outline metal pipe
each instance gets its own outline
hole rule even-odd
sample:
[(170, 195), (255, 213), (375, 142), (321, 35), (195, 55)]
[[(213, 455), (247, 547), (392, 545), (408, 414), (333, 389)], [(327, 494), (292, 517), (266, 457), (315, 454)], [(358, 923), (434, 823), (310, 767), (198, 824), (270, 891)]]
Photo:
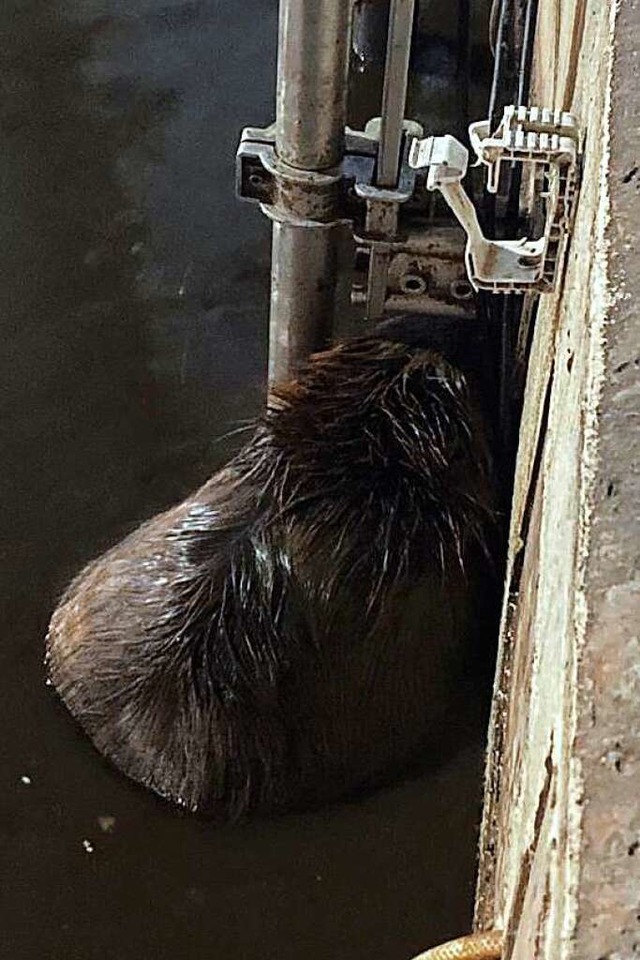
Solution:
[(309, 170), (325, 170), (338, 164), (342, 158), (346, 117), (347, 90), (352, 0), (280, 0), (276, 121), (276, 149), (280, 159), (294, 167)]
[[(297, 169), (316, 172), (328, 171), (339, 164), (343, 158), (347, 102), (352, 0), (280, 0), (276, 125), (276, 151), (279, 161)], [(342, 222), (320, 224), (310, 220), (297, 220), (284, 212), (273, 215), (272, 275), (269, 353), (269, 383), (291, 378), (310, 353), (328, 344), (337, 310), (349, 308), (341, 293), (350, 276), (346, 242), (347, 229)]]
[(400, 156), (407, 91), (408, 75), (415, 7), (415, 0), (392, 0), (390, 11), (384, 84), (382, 104), (379, 148), (376, 181), (378, 187), (394, 188), (398, 182), (400, 166)]
[(351, 278), (348, 266), (353, 262), (353, 239), (350, 227), (345, 221), (329, 224), (297, 223), (284, 220), (273, 220), (273, 234), (269, 360), (269, 383), (275, 383), (291, 378), (310, 354), (326, 346), (331, 336), (335, 312), (340, 310), (345, 313), (349, 310)]

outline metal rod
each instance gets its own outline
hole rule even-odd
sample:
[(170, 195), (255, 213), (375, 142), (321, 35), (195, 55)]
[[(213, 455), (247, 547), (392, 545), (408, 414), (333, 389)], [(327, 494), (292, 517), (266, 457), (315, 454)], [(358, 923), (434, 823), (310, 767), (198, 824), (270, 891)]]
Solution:
[(501, 0), (497, 23), (497, 31), (494, 67), (489, 105), (490, 131), (494, 133), (502, 117), (504, 106), (511, 102), (515, 92), (513, 88), (513, 66), (508, 62), (515, 26), (515, 17), (512, 0)]
[(351, 277), (348, 267), (353, 263), (353, 238), (348, 224), (341, 222), (328, 225), (274, 220), (273, 227), (269, 361), (269, 382), (274, 383), (289, 379), (294, 375), (310, 354), (326, 346), (331, 336), (334, 318), (337, 311), (347, 312), (349, 307)]
[(529, 98), (535, 38), (538, 14), (538, 0), (527, 0), (522, 48), (518, 79), (518, 88), (517, 105), (525, 105)]
[(407, 91), (408, 73), (414, 18), (415, 0), (392, 0), (390, 10), (384, 85), (381, 112), (381, 123), (376, 182), (379, 187), (395, 187), (398, 181), (400, 165), (400, 156)]
[[(515, 27), (515, 13), (513, 8), (516, 0), (494, 0), (491, 12), (492, 29), (495, 33), (494, 66), (489, 100), (488, 113), (491, 134), (495, 132), (503, 115), (504, 107), (514, 100), (516, 79), (513, 74), (513, 67), (509, 60), (509, 56), (512, 50)], [(496, 230), (496, 195), (485, 190), (482, 204), (483, 226), (487, 235), (494, 238)], [(493, 304), (488, 308), (491, 315), (498, 305)]]
[[(517, 89), (516, 102), (517, 106), (526, 105), (529, 98), (531, 75), (538, 10), (538, 0), (527, 0), (524, 18), (524, 27), (517, 81)], [(506, 218), (510, 235), (516, 236), (520, 225), (520, 199), (522, 180), (522, 165), (511, 163), (509, 191), (506, 210)]]
[[(297, 169), (319, 172), (338, 166), (343, 157), (347, 102), (352, 0), (280, 0), (276, 122), (276, 150), (279, 160)], [(269, 383), (291, 378), (310, 354), (328, 344), (337, 310), (348, 307), (340, 295), (350, 266), (345, 255), (345, 228), (342, 223), (320, 224), (310, 221), (298, 221), (284, 216), (275, 220), (273, 225), (271, 301), (269, 351)]]
[(324, 170), (337, 165), (342, 159), (346, 114), (352, 0), (280, 0), (276, 122), (276, 147), (279, 158), (294, 167), (309, 170)]

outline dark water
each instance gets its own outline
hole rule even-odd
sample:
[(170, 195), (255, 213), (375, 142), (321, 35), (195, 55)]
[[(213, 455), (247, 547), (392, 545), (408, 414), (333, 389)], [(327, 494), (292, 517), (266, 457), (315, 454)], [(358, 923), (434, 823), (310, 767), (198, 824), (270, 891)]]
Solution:
[(241, 125), (268, 123), (273, 109), (276, 1), (162, 3), (157, 0), (3, 0), (0, 10), (0, 175), (3, 248), (0, 260), (0, 383), (1, 637), (0, 650), (2, 909), (0, 957), (10, 960), (155, 960), (161, 958), (401, 960), (437, 939), (463, 932), (470, 925), (482, 732), (445, 768), (361, 801), (310, 815), (220, 830), (180, 814), (111, 770), (82, 738), (43, 681), (42, 640), (50, 611), (70, 574), (139, 521), (180, 497), (215, 469), (239, 440), (216, 441), (260, 409), (266, 355), (269, 229), (259, 213), (233, 199), (234, 153)]

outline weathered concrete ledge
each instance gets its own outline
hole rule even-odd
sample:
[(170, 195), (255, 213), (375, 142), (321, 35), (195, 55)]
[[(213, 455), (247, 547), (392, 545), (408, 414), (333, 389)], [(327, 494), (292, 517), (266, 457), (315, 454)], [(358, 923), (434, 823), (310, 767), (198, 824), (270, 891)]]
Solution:
[(508, 959), (620, 960), (640, 956), (640, 480), (640, 40), (640, 2), (603, 0), (541, 0), (534, 102), (575, 110), (585, 127), (583, 183), (563, 291), (540, 307), (534, 339), (522, 429), (511, 532), (509, 567), (490, 740), (476, 916), (477, 927), (506, 929)]

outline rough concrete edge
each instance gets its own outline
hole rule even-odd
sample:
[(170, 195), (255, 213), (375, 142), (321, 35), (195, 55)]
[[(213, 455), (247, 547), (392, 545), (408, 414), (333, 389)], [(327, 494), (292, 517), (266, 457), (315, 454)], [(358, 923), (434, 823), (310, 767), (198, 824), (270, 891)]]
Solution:
[[(576, 550), (576, 566), (577, 582), (574, 606), (575, 654), (573, 659), (572, 698), (570, 714), (570, 735), (572, 744), (576, 741), (578, 720), (578, 682), (580, 655), (585, 642), (588, 622), (587, 586), (587, 564), (590, 546), (591, 521), (599, 461), (598, 413), (605, 379), (606, 320), (608, 311), (615, 300), (611, 287), (609, 272), (610, 241), (607, 233), (610, 220), (609, 174), (611, 154), (610, 132), (615, 28), (621, 0), (611, 0), (609, 11), (605, 98), (602, 120), (603, 142), (599, 173), (599, 197), (595, 221), (594, 260), (589, 273), (593, 291), (588, 369), (584, 402), (583, 436), (579, 488), (581, 492)], [(481, 930), (491, 927), (487, 917), (494, 912), (495, 888), (489, 903), (486, 891), (490, 888), (489, 873), (495, 873), (495, 850), (491, 867), (488, 862), (495, 837), (496, 826), (492, 816), (499, 791), (499, 765), (496, 761), (504, 731), (503, 683), (512, 653), (509, 630), (512, 601), (509, 590), (514, 557), (510, 556), (505, 582), (505, 592), (501, 617), (500, 634), (503, 639), (498, 653), (486, 752), (484, 786), (485, 815), (481, 825), (478, 849), (479, 867), (476, 882), (474, 929)], [(582, 827), (582, 799), (584, 788), (581, 764), (574, 754), (568, 779), (567, 842), (565, 897), (562, 913), (563, 921), (559, 932), (563, 957), (570, 956), (578, 919), (579, 879)]]
[(607, 316), (613, 301), (609, 272), (610, 240), (608, 234), (611, 212), (610, 182), (612, 86), (615, 28), (621, 0), (612, 0), (609, 13), (605, 95), (602, 122), (603, 143), (599, 174), (599, 197), (595, 221), (594, 256), (591, 273), (592, 313), (584, 411), (582, 450), (580, 462), (580, 496), (576, 558), (577, 581), (574, 608), (575, 654), (572, 665), (570, 728), (573, 754), (569, 771), (567, 821), (567, 852), (563, 919), (560, 931), (561, 956), (568, 957), (572, 951), (578, 919), (580, 870), (581, 866), (584, 781), (582, 765), (573, 746), (576, 742), (578, 725), (579, 669), (586, 638), (589, 615), (587, 596), (587, 571), (590, 548), (594, 498), (600, 462), (598, 421), (600, 404), (606, 375), (606, 329)]

